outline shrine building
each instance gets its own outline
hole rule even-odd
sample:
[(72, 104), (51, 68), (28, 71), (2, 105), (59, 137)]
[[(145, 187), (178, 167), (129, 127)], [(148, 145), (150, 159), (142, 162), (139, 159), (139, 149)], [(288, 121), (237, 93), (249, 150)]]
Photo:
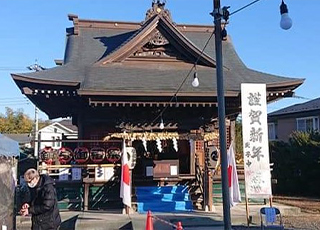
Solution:
[[(66, 43), (64, 59), (56, 62), (56, 67), (41, 71), (11, 74), (13, 79), (22, 92), (26, 96), (51, 119), (68, 117), (72, 117), (72, 123), (78, 127), (78, 147), (84, 148), (79, 150), (83, 155), (70, 154), (70, 161), (64, 161), (63, 165), (73, 165), (67, 167), (98, 165), (114, 168), (114, 177), (119, 178), (117, 167), (121, 162), (116, 155), (121, 153), (123, 137), (135, 149), (134, 160), (132, 167), (132, 190), (133, 201), (139, 205), (139, 188), (154, 187), (162, 188), (175, 186), (191, 196), (191, 205), (185, 205), (186, 209), (203, 208), (203, 203), (199, 198), (203, 193), (202, 170), (205, 166), (205, 148), (218, 147), (218, 113), (215, 52), (213, 31), (214, 25), (197, 25), (177, 24), (172, 21), (171, 12), (159, 1), (153, 1), (152, 6), (140, 22), (105, 21), (82, 19), (75, 15), (68, 15), (69, 20), (73, 23), (73, 27), (66, 29)], [(289, 78), (260, 72), (246, 67), (237, 54), (229, 37), (223, 39), (223, 65), (227, 134), (228, 144), (233, 137), (235, 120), (241, 110), (241, 83), (262, 83), (267, 85), (267, 102), (293, 96), (295, 89), (303, 83), (303, 79)], [(115, 183), (118, 189), (119, 179), (98, 180), (96, 176), (82, 175), (76, 186), (83, 186), (85, 199), (84, 209), (94, 209), (94, 202), (88, 198), (88, 192), (92, 186), (104, 185), (108, 183)], [(193, 88), (192, 83), (196, 72), (200, 85)], [(97, 148), (95, 154), (102, 154), (99, 159), (89, 154), (93, 148)], [(71, 157), (84, 160), (71, 164)], [(62, 140), (63, 146), (68, 147), (68, 143)], [(117, 189), (112, 196), (119, 196)], [(142, 207), (137, 207), (138, 211), (143, 211)], [(198, 195), (191, 191), (199, 190)], [(107, 192), (104, 199), (109, 199)], [(111, 185), (107, 188), (111, 191)]]

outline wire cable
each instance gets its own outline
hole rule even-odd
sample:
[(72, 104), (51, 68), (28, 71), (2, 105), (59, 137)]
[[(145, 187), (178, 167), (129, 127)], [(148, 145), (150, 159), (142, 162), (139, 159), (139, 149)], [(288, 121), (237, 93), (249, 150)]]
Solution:
[(24, 105), (29, 105), (32, 103), (28, 102), (23, 102), (19, 103), (0, 103), (0, 106), (9, 106)]
[[(216, 31), (213, 31), (210, 36), (201, 52), (196, 61), (194, 65), (190, 70), (177, 89), (174, 94), (171, 98), (168, 103), (162, 110), (155, 118), (151, 123), (152, 124), (156, 121), (161, 117), (162, 117), (164, 112), (166, 111), (169, 106), (170, 103), (175, 99), (177, 99), (177, 96), (181, 89), (184, 84), (191, 73), (194, 69), (196, 65), (202, 56), (208, 44), (215, 32)], [(229, 16), (233, 15), (239, 12), (260, 1), (262, 0), (256, 0), (236, 10), (229, 14)], [(219, 17), (213, 21), (219, 20), (224, 17), (222, 16)]]
[(313, 99), (302, 96), (296, 95), (291, 96), (294, 98), (306, 100), (311, 100)]
[(20, 67), (0, 67), (0, 71), (21, 71), (19, 70), (24, 71), (22, 70), (26, 71), (29, 70), (25, 67), (26, 68)]
[(163, 109), (151, 123), (151, 124), (153, 123), (160, 118), (169, 106), (170, 102), (171, 102), (175, 99), (177, 99), (177, 96), (182, 87), (194, 69), (198, 62), (202, 56), (204, 52), (204, 51), (209, 43), (209, 42), (214, 34), (214, 31), (213, 31), (205, 44), (205, 45), (201, 51), (201, 52), (192, 68), (190, 69), (188, 73), (179, 86), (172, 97), (171, 98), (168, 103)]
[(14, 99), (12, 100), (0, 100), (0, 103), (10, 103), (25, 102), (30, 102), (26, 99)]
[(243, 10), (256, 3), (262, 0), (256, 0), (252, 2), (236, 10), (231, 13), (230, 14), (229, 16), (233, 15)]
[(0, 98), (0, 102), (2, 100), (17, 100), (20, 99), (18, 100), (28, 99), (25, 97), (9, 97), (7, 98)]

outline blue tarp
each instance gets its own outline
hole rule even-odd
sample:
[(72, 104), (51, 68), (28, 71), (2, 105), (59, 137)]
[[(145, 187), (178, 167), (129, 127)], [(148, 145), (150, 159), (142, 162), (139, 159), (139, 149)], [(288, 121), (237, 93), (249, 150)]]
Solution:
[(9, 157), (18, 156), (19, 154), (19, 146), (18, 142), (15, 141), (1, 134), (0, 135), (0, 155)]
[(1, 190), (0, 195), (0, 226), (2, 225), (3, 230), (5, 225), (7, 230), (13, 229), (14, 221), (14, 198), (16, 182), (16, 171), (17, 161), (14, 157), (19, 155), (19, 143), (1, 134), (0, 135), (0, 186)]

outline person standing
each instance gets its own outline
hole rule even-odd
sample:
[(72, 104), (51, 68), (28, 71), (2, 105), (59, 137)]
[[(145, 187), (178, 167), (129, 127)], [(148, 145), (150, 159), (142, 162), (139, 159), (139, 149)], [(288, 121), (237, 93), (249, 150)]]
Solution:
[(54, 180), (50, 177), (46, 175), (39, 175), (38, 170), (31, 168), (26, 171), (24, 175), (24, 179), (27, 183), (29, 192), (26, 196), (26, 200), (23, 204), (20, 211), (21, 215), (24, 216), (31, 214), (32, 225), (31, 230), (57, 230), (61, 223), (61, 218), (59, 212), (57, 201), (56, 191), (54, 185)]

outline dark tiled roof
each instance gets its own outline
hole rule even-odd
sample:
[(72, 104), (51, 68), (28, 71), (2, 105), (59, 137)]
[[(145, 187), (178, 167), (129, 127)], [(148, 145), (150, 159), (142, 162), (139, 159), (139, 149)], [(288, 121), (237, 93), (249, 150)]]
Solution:
[(79, 68), (75, 65), (67, 64), (68, 65), (59, 66), (41, 71), (28, 73), (16, 74), (12, 75), (26, 77), (30, 79), (31, 80), (43, 80), (48, 82), (49, 83), (52, 81), (64, 82), (69, 83), (73, 82), (74, 83), (81, 83), (84, 78), (85, 74), (83, 68)]
[(121, 30), (111, 29), (82, 28), (79, 35), (69, 35), (67, 39), (67, 44), (64, 59), (65, 63), (70, 63), (74, 64), (78, 66), (85, 65), (89, 65), (94, 63), (98, 61), (108, 55), (120, 46), (130, 38), (136, 31), (131, 31), (120, 29)]
[[(179, 86), (188, 73), (190, 69), (175, 69), (160, 65), (153, 66), (152, 64), (129, 66), (124, 63), (122, 64), (111, 64), (107, 69), (104, 67), (93, 67), (88, 69), (86, 76), (81, 86), (81, 90), (122, 91), (136, 91), (153, 92), (157, 91), (162, 92), (174, 92)], [(247, 69), (237, 71), (236, 75), (230, 70), (224, 72), (225, 85), (226, 91), (239, 91), (242, 82), (259, 83), (280, 83), (288, 81), (290, 79), (261, 73)], [(216, 87), (216, 77), (214, 69), (208, 67), (198, 68), (197, 71), (200, 82), (200, 86), (196, 88), (191, 87), (192, 75), (190, 76), (186, 84), (184, 84), (180, 92), (213, 92)]]
[[(114, 29), (81, 27), (78, 35), (68, 35), (64, 61), (65, 65), (39, 72), (23, 74), (17, 74), (20, 76), (35, 79), (39, 79), (49, 81), (63, 81), (80, 83), (80, 91), (84, 92), (89, 91), (112, 92), (116, 91), (160, 92), (166, 91), (171, 92), (175, 91), (190, 70), (193, 64), (185, 64), (179, 67), (169, 63), (143, 63), (134, 65), (125, 61), (120, 63), (110, 63), (102, 67), (94, 64), (103, 59), (122, 46), (133, 37), (136, 36), (137, 30), (121, 29)], [(269, 85), (276, 84), (293, 84), (295, 88), (303, 82), (303, 79), (288, 78), (268, 74), (248, 69), (242, 62), (236, 53), (230, 39), (223, 42), (224, 68), (225, 91), (232, 91), (239, 92), (241, 83), (265, 83)], [(198, 74), (200, 81), (200, 86), (195, 89), (190, 86), (192, 79), (192, 75), (180, 91), (181, 93), (196, 92), (212, 92), (215, 96), (216, 82), (216, 77), (215, 68), (205, 67), (198, 67)], [(183, 32), (187, 39), (192, 42), (195, 46), (202, 50), (212, 32)], [(206, 54), (215, 60), (214, 43), (214, 36), (205, 50)]]
[(273, 112), (268, 114), (269, 118), (270, 117), (285, 115), (291, 114), (295, 113), (308, 112), (316, 110), (320, 110), (320, 98), (316, 98), (307, 102), (293, 105)]
[(70, 119), (65, 119), (58, 122), (58, 123), (71, 130), (75, 132), (79, 131), (78, 130), (77, 126), (76, 126), (72, 124), (72, 120)]

